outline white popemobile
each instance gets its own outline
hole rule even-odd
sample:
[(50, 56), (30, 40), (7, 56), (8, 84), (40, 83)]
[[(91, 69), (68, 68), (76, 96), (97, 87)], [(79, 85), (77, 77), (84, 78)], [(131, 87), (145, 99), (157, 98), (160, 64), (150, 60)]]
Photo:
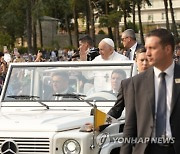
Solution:
[[(111, 71), (120, 69), (125, 71), (127, 78), (135, 74), (133, 61), (128, 61), (126, 62), (102, 62), (98, 63), (86, 62), (57, 62), (23, 63), (14, 63), (10, 64), (3, 89), (1, 94), (0, 103), (0, 153), (3, 154), (110, 154), (114, 153), (121, 145), (122, 130), (124, 123), (124, 118), (122, 117), (115, 123), (113, 123), (100, 132), (98, 131), (85, 130), (86, 123), (93, 123), (95, 118), (92, 112), (93, 106), (97, 106), (98, 109), (107, 113), (116, 100), (116, 96), (111, 91)], [(58, 83), (61, 89), (66, 86), (67, 89), (71, 89), (71, 92), (65, 89), (61, 92), (54, 91), (58, 88)], [(53, 77), (56, 75), (61, 74), (66, 73), (61, 77)], [(58, 81), (57, 79), (63, 80), (63, 82)]]

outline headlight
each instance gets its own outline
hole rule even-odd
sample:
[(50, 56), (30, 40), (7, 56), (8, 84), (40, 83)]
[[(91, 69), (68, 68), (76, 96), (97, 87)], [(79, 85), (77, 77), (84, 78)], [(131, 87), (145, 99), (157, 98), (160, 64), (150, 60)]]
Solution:
[(66, 140), (63, 145), (62, 149), (64, 154), (79, 154), (81, 149), (80, 146), (80, 145), (76, 140), (70, 139), (71, 140)]

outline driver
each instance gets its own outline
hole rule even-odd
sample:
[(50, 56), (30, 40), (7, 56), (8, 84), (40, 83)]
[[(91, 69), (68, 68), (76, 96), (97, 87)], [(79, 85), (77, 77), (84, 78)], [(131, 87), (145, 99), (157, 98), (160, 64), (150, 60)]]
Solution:
[[(89, 87), (89, 92), (88, 90), (86, 94), (87, 96), (91, 96), (93, 95), (94, 97), (94, 93), (99, 92), (107, 92), (113, 95), (113, 96), (117, 96), (120, 86), (122, 80), (126, 78), (126, 72), (124, 70), (120, 69), (116, 69), (112, 71), (100, 72), (96, 72), (94, 76), (94, 86), (90, 88)], [(110, 79), (105, 78), (105, 75), (103, 74), (108, 74), (110, 75), (106, 75)]]
[(64, 72), (60, 71), (62, 72), (56, 72), (52, 74), (52, 82), (53, 94), (65, 94), (74, 92), (73, 87), (72, 89), (69, 85), (69, 77), (68, 73), (63, 71)]
[(126, 72), (124, 70), (120, 69), (115, 69), (117, 70), (113, 70), (111, 76), (111, 88), (112, 88), (110, 92), (111, 93), (115, 95), (116, 96), (117, 96), (120, 86), (122, 80), (126, 78)]

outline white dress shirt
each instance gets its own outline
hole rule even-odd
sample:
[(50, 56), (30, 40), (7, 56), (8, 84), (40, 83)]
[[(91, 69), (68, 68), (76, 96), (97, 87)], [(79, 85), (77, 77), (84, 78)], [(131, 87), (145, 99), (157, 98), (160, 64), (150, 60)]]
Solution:
[[(173, 84), (174, 72), (174, 65), (175, 67), (174, 61), (164, 72), (166, 73), (165, 78), (166, 82), (167, 100), (167, 113), (166, 118), (167, 116), (166, 121), (166, 136), (168, 137), (172, 137), (170, 125), (170, 111), (171, 107), (172, 93)], [(154, 81), (155, 87), (154, 85), (155, 89), (155, 114), (157, 111), (158, 90), (160, 81), (159, 73), (160, 75), (161, 71), (155, 67), (154, 68)], [(155, 115), (155, 120), (156, 118), (156, 113)]]
[(131, 50), (129, 58), (130, 57), (129, 59), (132, 60), (134, 59), (134, 56), (137, 45), (137, 42), (130, 48)]

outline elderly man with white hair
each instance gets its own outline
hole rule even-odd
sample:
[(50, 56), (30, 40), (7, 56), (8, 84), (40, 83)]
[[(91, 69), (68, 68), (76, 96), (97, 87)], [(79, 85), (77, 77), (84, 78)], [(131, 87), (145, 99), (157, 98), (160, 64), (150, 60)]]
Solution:
[[(94, 84), (90, 86), (89, 87), (85, 89), (89, 89), (86, 92), (87, 95), (90, 95), (96, 92), (105, 91), (110, 91), (111, 89), (111, 78), (112, 70), (100, 71), (100, 72), (97, 70), (93, 70), (95, 71), (91, 71), (83, 73), (84, 77), (88, 79), (94, 79)], [(108, 38), (103, 38), (105, 39), (101, 40), (98, 47), (99, 47), (99, 51), (100, 55), (94, 58), (96, 59), (92, 60), (93, 62), (114, 61), (119, 61), (128, 60), (128, 58), (127, 57), (116, 52), (115, 53), (114, 47), (114, 43), (112, 39)]]
[(128, 58), (127, 57), (116, 52), (115, 53), (114, 47), (114, 43), (112, 39), (108, 38), (105, 38), (101, 40), (98, 47), (99, 49), (99, 51), (100, 55), (96, 57), (95, 58), (93, 61), (115, 61), (128, 60)]
[(135, 60), (136, 56), (136, 50), (137, 50), (142, 47), (143, 47), (143, 45), (138, 43), (136, 40), (136, 36), (134, 30), (132, 29), (128, 29), (126, 30), (122, 33), (121, 40), (125, 50), (126, 51), (125, 56), (129, 57), (128, 58), (128, 59), (133, 60)]

